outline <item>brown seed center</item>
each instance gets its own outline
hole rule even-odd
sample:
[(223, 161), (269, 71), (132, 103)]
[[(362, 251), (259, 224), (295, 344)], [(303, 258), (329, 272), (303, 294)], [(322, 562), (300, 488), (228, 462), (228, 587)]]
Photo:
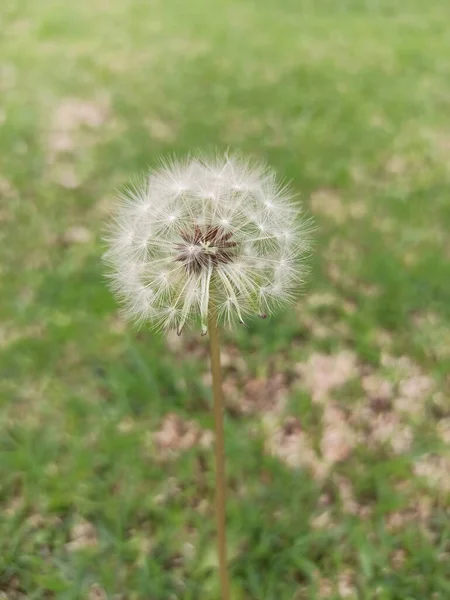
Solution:
[(215, 267), (232, 261), (235, 253), (236, 243), (231, 240), (232, 232), (226, 232), (218, 226), (203, 226), (195, 225), (192, 230), (182, 231), (180, 235), (183, 241), (175, 246), (179, 253), (175, 260), (182, 262), (189, 272), (200, 272), (202, 269), (210, 266)]

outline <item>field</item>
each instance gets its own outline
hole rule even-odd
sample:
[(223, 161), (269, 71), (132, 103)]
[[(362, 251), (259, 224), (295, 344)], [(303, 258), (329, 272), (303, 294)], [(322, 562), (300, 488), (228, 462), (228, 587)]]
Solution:
[(214, 4), (205, 0), (77, 0), (11, 0), (0, 7), (0, 320), (0, 599), (217, 600), (211, 398), (206, 340), (196, 331), (166, 337), (125, 324), (104, 279), (102, 231), (118, 187), (167, 156), (201, 148), (236, 149), (265, 160), (291, 182), (308, 216), (313, 216), (317, 227), (308, 286), (297, 305), (271, 318), (224, 334), (229, 537), (233, 600), (448, 600), (450, 596), (450, 111), (450, 6), (446, 0), (237, 0)]

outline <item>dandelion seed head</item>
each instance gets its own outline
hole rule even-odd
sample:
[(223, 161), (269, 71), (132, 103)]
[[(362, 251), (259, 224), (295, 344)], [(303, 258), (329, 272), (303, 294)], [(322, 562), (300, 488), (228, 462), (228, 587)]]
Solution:
[(287, 186), (277, 183), (275, 175), (270, 169), (237, 156), (219, 155), (211, 158), (192, 158), (164, 163), (138, 185), (127, 187), (121, 196), (119, 207), (110, 226), (107, 251), (104, 257), (109, 266), (111, 287), (124, 304), (127, 314), (138, 322), (149, 321), (157, 327), (169, 329), (174, 328), (180, 333), (186, 324), (198, 321), (204, 334), (210, 310), (224, 323), (242, 322), (251, 315), (265, 316), (281, 305), (294, 300), (299, 293), (304, 276), (304, 259), (309, 249), (309, 225), (301, 216), (298, 205)]

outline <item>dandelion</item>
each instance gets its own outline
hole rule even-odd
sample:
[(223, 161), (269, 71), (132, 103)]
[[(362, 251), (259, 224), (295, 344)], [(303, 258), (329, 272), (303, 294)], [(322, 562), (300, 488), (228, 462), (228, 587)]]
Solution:
[(303, 261), (308, 249), (307, 227), (300, 218), (298, 205), (292, 201), (289, 190), (278, 183), (272, 171), (237, 157), (226, 156), (210, 160), (193, 158), (177, 163), (170, 163), (151, 173), (143, 183), (124, 192), (108, 239), (110, 247), (105, 257), (112, 267), (111, 280), (113, 289), (124, 303), (127, 315), (139, 322), (148, 321), (154, 326), (166, 329), (175, 328), (180, 333), (187, 324), (198, 321), (204, 335), (207, 331), (209, 314), (213, 311), (219, 323), (245, 322), (248, 317), (255, 314), (264, 317), (279, 306), (294, 299), (299, 292), (304, 274)]
[(288, 186), (280, 184), (272, 170), (238, 156), (225, 154), (214, 157), (190, 157), (181, 161), (172, 161), (151, 172), (146, 180), (123, 191), (107, 240), (109, 247), (104, 259), (109, 263), (111, 287), (123, 303), (128, 316), (139, 323), (146, 322), (163, 330), (174, 329), (180, 334), (186, 325), (198, 324), (203, 335), (209, 332), (215, 413), (216, 441), (217, 512), (219, 540), (219, 565), (221, 573), (223, 599), (229, 598), (225, 546), (225, 490), (223, 428), (223, 409), (218, 332), (219, 324), (245, 323), (253, 314), (264, 318), (279, 307), (295, 300), (302, 286), (305, 271), (304, 260), (309, 250), (309, 222), (304, 220)]

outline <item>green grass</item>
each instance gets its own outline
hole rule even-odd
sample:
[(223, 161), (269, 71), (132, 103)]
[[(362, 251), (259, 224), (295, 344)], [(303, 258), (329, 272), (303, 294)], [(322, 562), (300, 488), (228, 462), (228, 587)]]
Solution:
[[(450, 597), (449, 451), (450, 411), (450, 247), (449, 6), (446, 0), (236, 0), (213, 5), (205, 0), (78, 0), (12, 0), (1, 5), (0, 126), (0, 395), (0, 598), (42, 599), (213, 600), (218, 599), (213, 516), (214, 479), (211, 452), (199, 443), (174, 453), (163, 451), (157, 431), (175, 415), (203, 434), (212, 427), (205, 342), (195, 331), (174, 342), (124, 324), (103, 279), (101, 230), (117, 186), (165, 156), (207, 146), (236, 148), (266, 160), (290, 180), (319, 227), (307, 293), (294, 308), (267, 321), (225, 334), (228, 409), (226, 423), (229, 488), (229, 538), (234, 600), (290, 600), (354, 598), (366, 600), (444, 600)], [(350, 447), (326, 467), (328, 431)], [(390, 393), (369, 392), (368, 375), (382, 378)], [(319, 389), (337, 363), (335, 384), (323, 398)], [(286, 400), (279, 413), (264, 415), (282, 394)]]

